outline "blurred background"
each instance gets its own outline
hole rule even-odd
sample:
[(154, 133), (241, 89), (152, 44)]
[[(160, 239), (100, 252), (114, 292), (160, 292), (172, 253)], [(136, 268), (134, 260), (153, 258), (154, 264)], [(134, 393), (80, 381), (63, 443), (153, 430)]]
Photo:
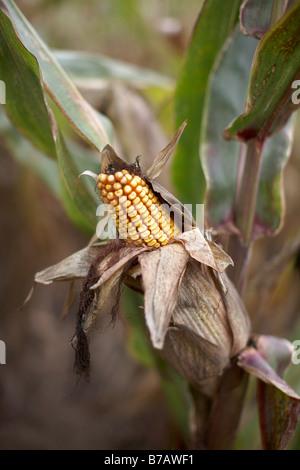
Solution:
[[(68, 287), (63, 283), (50, 286), (38, 286), (30, 302), (24, 309), (19, 310), (33, 283), (34, 274), (87, 245), (88, 236), (71, 222), (58, 199), (36, 175), (16, 158), (13, 147), (0, 140), (0, 191), (1, 245), (0, 286), (1, 298), (0, 337), (7, 345), (7, 364), (0, 367), (0, 449), (168, 449), (185, 447), (181, 434), (164, 394), (161, 379), (155, 368), (136, 361), (127, 339), (130, 334), (130, 325), (120, 319), (112, 329), (108, 313), (103, 315), (91, 340), (92, 369), (90, 383), (78, 382), (73, 370), (74, 353), (69, 343), (74, 331), (76, 307), (62, 323), (60, 319)], [(75, 82), (89, 101), (112, 120), (118, 138), (116, 145), (124, 156), (143, 155), (143, 162), (150, 161), (163, 146), (174, 129), (172, 110), (172, 84), (178, 76), (184, 55), (201, 3), (197, 0), (128, 0), (100, 1), (58, 0), (54, 1), (24, 0), (16, 3), (44, 40), (53, 49), (85, 51), (99, 54), (150, 69), (164, 76), (170, 85), (170, 91), (162, 94), (154, 87), (145, 91), (121, 82), (86, 80), (80, 76), (80, 63), (77, 70), (71, 69), (76, 76)], [(270, 239), (256, 241), (250, 273), (246, 302), (256, 332), (284, 337), (292, 341), (300, 338), (299, 308), (300, 186), (300, 134), (296, 131), (293, 151), (284, 173), (286, 204), (285, 224), (279, 234)], [(260, 448), (260, 441), (255, 396), (255, 383), (251, 381), (237, 444), (237, 448)], [(292, 365), (286, 380), (300, 393), (299, 366)], [(290, 448), (300, 448), (299, 430), (290, 444)], [(70, 56), (57, 54), (66, 65)], [(163, 183), (170, 188), (166, 170)], [(142, 315), (142, 310), (132, 315)]]

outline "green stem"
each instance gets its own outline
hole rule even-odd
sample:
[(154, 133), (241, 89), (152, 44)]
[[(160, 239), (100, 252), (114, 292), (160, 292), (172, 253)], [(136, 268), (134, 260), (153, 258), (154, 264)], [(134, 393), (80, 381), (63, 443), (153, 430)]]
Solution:
[(243, 295), (246, 285), (246, 281), (252, 245), (252, 235), (257, 199), (258, 187), (260, 176), (262, 150), (263, 144), (255, 138), (247, 144), (242, 144), (240, 154), (237, 183), (234, 212), (235, 218), (235, 223), (240, 232), (240, 236), (232, 235), (229, 242), (228, 250), (232, 257), (234, 262), (234, 268), (227, 271), (241, 296)]
[(235, 207), (235, 222), (241, 233), (242, 240), (246, 246), (249, 246), (252, 236), (253, 225), (257, 199), (258, 186), (260, 175), (261, 162), (262, 148), (263, 146), (261, 141), (254, 139), (248, 143), (244, 161), (242, 179), (237, 192), (237, 197)]
[(241, 240), (238, 235), (235, 234), (230, 237), (229, 242), (227, 249), (234, 262), (234, 267), (229, 266), (227, 269), (228, 274), (235, 286), (241, 297), (243, 297), (245, 291), (246, 285), (247, 275), (250, 258), (251, 254), (252, 244), (246, 246)]

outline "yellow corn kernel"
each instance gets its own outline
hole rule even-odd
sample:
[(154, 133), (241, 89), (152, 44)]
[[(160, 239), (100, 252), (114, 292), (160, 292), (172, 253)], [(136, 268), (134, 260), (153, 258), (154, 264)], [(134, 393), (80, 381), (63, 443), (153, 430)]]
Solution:
[(140, 216), (138, 215), (132, 218), (131, 219), (132, 222), (136, 224), (138, 222), (140, 222)]
[(98, 180), (102, 183), (105, 183), (107, 180), (107, 175), (105, 174), (101, 174), (98, 176)]
[(150, 235), (150, 231), (148, 230), (141, 232), (140, 235), (142, 239), (147, 239)]
[(151, 247), (154, 247), (152, 246), (156, 245), (156, 240), (154, 239), (146, 239), (148, 240), (144, 240), (147, 245)]
[[(146, 210), (149, 215), (149, 213), (146, 206), (144, 205), (142, 205), (141, 209), (139, 209), (139, 212), (141, 216), (145, 214)], [(140, 204), (143, 204), (142, 201)], [(137, 209), (137, 206), (136, 207)]]
[(135, 199), (137, 196), (137, 194), (133, 191), (128, 195), (128, 199), (131, 200)]
[(137, 197), (131, 202), (135, 205), (138, 204), (140, 202), (140, 198), (138, 197)]
[(119, 199), (123, 194), (123, 191), (124, 190), (120, 189), (116, 191), (115, 192), (115, 197), (116, 195)]
[(155, 228), (151, 230), (151, 234), (155, 236), (155, 238), (159, 238), (156, 236), (159, 234), (160, 230), (158, 226), (156, 227)]
[(138, 212), (140, 212), (140, 211), (144, 206), (142, 202), (141, 202), (137, 204), (135, 204), (135, 207)]
[(125, 187), (124, 185), (123, 191), (125, 195), (129, 195), (132, 191), (132, 189), (130, 185), (126, 185)]
[(119, 171), (115, 173), (115, 177), (116, 181), (120, 181), (123, 177), (123, 173), (120, 171)]
[(161, 247), (168, 243), (170, 239), (179, 232), (172, 219), (163, 208), (158, 198), (153, 192), (151, 188), (140, 176), (130, 173), (125, 169), (114, 174), (109, 174), (101, 173), (98, 177), (98, 187), (100, 191), (101, 199), (107, 204), (109, 212), (117, 227), (120, 235), (124, 238), (137, 244), (145, 244), (150, 247)]
[(125, 205), (125, 204), (127, 201), (127, 196), (125, 195), (120, 197), (119, 198), (119, 203), (123, 205)]
[(135, 217), (137, 215), (137, 211), (136, 211), (134, 206), (132, 205), (128, 208), (127, 212), (130, 217)]
[[(147, 231), (147, 226), (143, 224), (138, 228), (138, 232), (141, 232), (139, 233)], [(149, 233), (150, 235), (150, 232)]]
[(133, 189), (134, 189), (138, 186), (140, 182), (140, 179), (136, 174), (131, 181), (130, 184)]

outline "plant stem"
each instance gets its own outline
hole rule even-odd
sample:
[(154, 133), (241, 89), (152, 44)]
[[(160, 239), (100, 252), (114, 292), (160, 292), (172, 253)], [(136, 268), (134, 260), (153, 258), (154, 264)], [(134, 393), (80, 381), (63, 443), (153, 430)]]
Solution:
[(235, 206), (234, 210), (235, 218), (235, 223), (240, 231), (240, 237), (233, 235), (231, 236), (228, 249), (235, 263), (234, 269), (228, 272), (240, 295), (243, 295), (245, 289), (248, 267), (252, 245), (252, 233), (256, 207), (258, 187), (260, 175), (263, 143), (254, 138), (247, 144), (242, 144), (240, 155), (237, 181)]
[[(235, 223), (240, 231), (240, 236), (234, 235), (230, 236), (228, 250), (234, 261), (235, 265), (234, 269), (229, 270), (228, 273), (236, 286), (241, 296), (245, 290), (247, 274), (252, 245), (253, 229), (257, 199), (258, 187), (260, 178), (263, 143), (257, 139), (253, 139), (248, 142), (241, 144), (236, 191), (234, 213)], [(287, 1), (277, 0), (273, 0), (270, 21), (270, 27), (271, 29), (284, 13), (288, 4)]]
[(260, 175), (261, 162), (262, 148), (263, 146), (261, 141), (254, 139), (248, 143), (244, 161), (242, 179), (238, 186), (237, 197), (235, 207), (235, 222), (241, 233), (242, 240), (246, 246), (249, 246), (251, 239), (256, 206), (257, 198), (258, 186)]

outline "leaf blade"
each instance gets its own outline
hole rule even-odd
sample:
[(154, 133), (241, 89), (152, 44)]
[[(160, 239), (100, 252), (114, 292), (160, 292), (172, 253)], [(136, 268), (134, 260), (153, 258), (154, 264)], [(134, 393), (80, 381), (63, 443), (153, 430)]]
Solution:
[(235, 0), (231, 3), (229, 13), (226, 2), (219, 2), (214, 1), (204, 1), (199, 15), (181, 74), (178, 80), (175, 96), (175, 124), (177, 128), (186, 118), (189, 124), (178, 145), (173, 162), (172, 175), (173, 182), (177, 190), (179, 199), (186, 203), (200, 203), (203, 199), (205, 188), (205, 180), (201, 166), (199, 154), (200, 128), (203, 115), (203, 107), (207, 81), (215, 60), (227, 37), (237, 20), (238, 10), (240, 2)]
[(94, 110), (82, 96), (56, 60), (49, 49), (42, 40), (34, 29), (20, 11), (13, 1), (9, 0), (0, 0), (0, 8), (8, 12), (24, 45), (36, 58), (43, 74), (44, 84), (47, 91), (60, 108), (76, 131), (91, 145), (100, 151), (103, 145), (107, 143), (111, 140), (111, 128), (110, 123), (107, 118)]
[(10, 118), (19, 129), (43, 152), (54, 157), (56, 156), (55, 146), (51, 129), (49, 114), (44, 97), (43, 89), (40, 82), (40, 76), (38, 64), (34, 56), (27, 50), (26, 50), (16, 34), (10, 19), (0, 9), (0, 57), (1, 77), (7, 85), (6, 87), (7, 91), (6, 103), (4, 107)]
[(291, 97), (292, 83), (300, 74), (300, 43), (298, 39), (300, 16), (300, 2), (298, 1), (287, 13), (263, 38), (260, 42), (253, 60), (245, 112), (231, 123), (225, 130), (223, 134), (226, 139), (233, 139), (243, 141), (256, 138), (262, 141), (283, 126), (291, 112), (298, 106), (292, 104)]

